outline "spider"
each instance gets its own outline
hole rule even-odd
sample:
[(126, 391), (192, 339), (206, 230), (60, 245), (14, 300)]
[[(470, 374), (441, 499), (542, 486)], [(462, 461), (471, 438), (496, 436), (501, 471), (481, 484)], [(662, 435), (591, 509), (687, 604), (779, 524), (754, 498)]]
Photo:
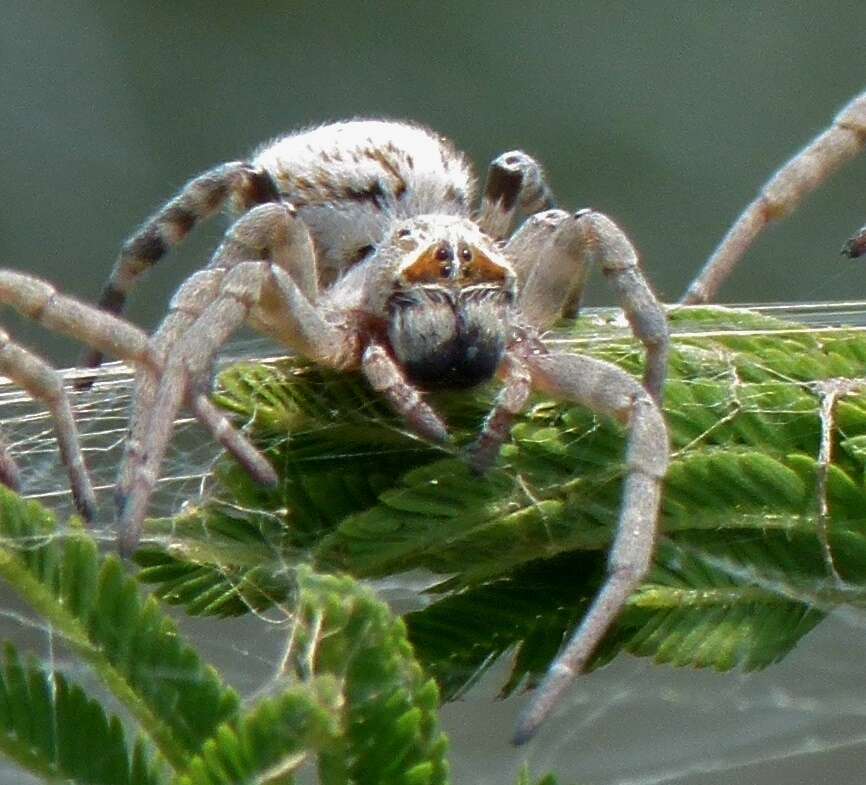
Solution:
[[(781, 167), (761, 189), (758, 195), (742, 212), (681, 299), (681, 304), (694, 304), (710, 302), (759, 234), (771, 221), (785, 217), (796, 209), (802, 199), (821, 184), (824, 180), (861, 151), (866, 143), (866, 92), (862, 92), (849, 101), (834, 118), (832, 124)], [(853, 259), (866, 253), (866, 225), (844, 244), (841, 252)]]
[[(424, 399), (423, 390), (469, 388), (497, 376), (503, 385), (467, 459), (481, 473), (494, 462), (514, 417), (525, 405), (534, 388), (628, 424), (629, 432), (621, 516), (609, 558), (608, 577), (585, 618), (552, 667), (517, 728), (516, 742), (529, 738), (591, 654), (649, 568), (669, 447), (659, 406), (669, 340), (665, 315), (642, 275), (633, 246), (612, 220), (590, 209), (571, 214), (555, 208), (540, 165), (523, 151), (508, 152), (491, 162), (479, 210), (472, 212), (473, 176), (467, 161), (447, 140), (422, 127), (404, 122), (351, 120), (293, 133), (264, 146), (249, 162), (228, 162), (193, 178), (125, 242), (99, 302), (104, 309), (118, 315), (135, 281), (198, 223), (229, 203), (239, 215), (206, 267), (190, 276), (174, 296), (167, 317), (152, 338), (159, 368), (139, 367), (126, 451), (116, 490), (121, 548), (133, 551), (178, 409), (185, 402), (206, 400), (215, 355), (234, 331), (246, 322), (305, 358), (342, 371), (360, 371), (420, 437), (440, 444), (449, 440), (446, 425)], [(647, 348), (643, 385), (615, 366), (596, 359), (548, 350), (541, 335), (561, 315), (576, 316), (589, 265), (598, 262), (613, 286), (634, 332)], [(227, 420), (220, 420), (217, 435), (236, 434), (232, 449), (243, 447), (241, 459), (259, 480), (276, 482), (274, 472)], [(516, 232), (510, 233), (517, 214), (528, 216)], [(85, 364), (98, 365), (101, 354), (94, 352)]]

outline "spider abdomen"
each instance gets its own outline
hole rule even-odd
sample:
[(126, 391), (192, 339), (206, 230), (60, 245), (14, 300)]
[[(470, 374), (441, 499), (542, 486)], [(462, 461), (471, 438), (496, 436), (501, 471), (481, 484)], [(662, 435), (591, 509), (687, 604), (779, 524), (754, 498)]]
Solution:
[(295, 206), (308, 227), (317, 251), (321, 285), (328, 285), (364, 256), (358, 251), (378, 244), (393, 221), (427, 213), (467, 215), (474, 193), (474, 177), (468, 161), (443, 137), (419, 125), (377, 120), (349, 120), (291, 134), (267, 145), (254, 157), (253, 164), (266, 170), (274, 180), (282, 198)]

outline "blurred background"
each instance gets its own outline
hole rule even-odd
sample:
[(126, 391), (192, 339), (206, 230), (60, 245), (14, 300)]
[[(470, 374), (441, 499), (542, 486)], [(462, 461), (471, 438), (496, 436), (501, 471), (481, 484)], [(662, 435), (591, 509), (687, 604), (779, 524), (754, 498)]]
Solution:
[[(309, 3), (130, 0), (5, 1), (0, 28), (0, 265), (34, 272), (83, 299), (95, 299), (123, 238), (191, 176), (221, 161), (243, 158), (259, 144), (292, 128), (352, 116), (411, 117), (448, 135), (475, 160), (482, 177), (488, 161), (501, 151), (520, 146), (544, 162), (562, 207), (592, 206), (612, 215), (630, 234), (662, 299), (677, 299), (737, 214), (774, 170), (827, 124), (846, 100), (866, 86), (866, 6), (853, 2), (566, 2)], [(563, 782), (719, 784), (737, 780), (758, 783), (861, 782), (866, 748), (865, 637), (858, 619), (836, 619), (824, 624), (780, 667), (752, 676), (680, 672), (625, 658), (580, 683), (558, 721), (524, 751), (506, 745), (520, 698), (492, 704), (499, 683), (495, 675), (446, 715), (454, 749), (455, 782), (509, 783), (526, 757), (535, 771), (556, 770)], [(765, 234), (721, 294), (724, 302), (848, 300), (866, 296), (866, 269), (839, 256), (840, 244), (866, 220), (866, 155), (831, 180), (802, 210)], [(222, 227), (214, 221), (137, 289), (128, 314), (139, 324), (153, 326), (178, 283), (205, 259)], [(59, 363), (71, 363), (79, 348), (4, 315), (17, 334)], [(241, 681), (274, 664), (279, 650), (252, 652), (218, 641)], [(588, 304), (612, 302), (602, 282), (594, 282)]]

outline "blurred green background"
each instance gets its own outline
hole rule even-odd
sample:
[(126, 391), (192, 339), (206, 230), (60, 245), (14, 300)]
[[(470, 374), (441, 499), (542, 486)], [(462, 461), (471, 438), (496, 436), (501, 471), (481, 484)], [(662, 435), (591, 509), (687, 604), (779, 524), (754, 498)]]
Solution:
[[(593, 206), (610, 214), (629, 232), (662, 299), (676, 300), (738, 213), (774, 169), (827, 124), (845, 101), (866, 86), (866, 6), (860, 2), (542, 2), (188, 2), (3, 0), (0, 27), (0, 265), (31, 271), (86, 299), (95, 299), (125, 235), (190, 177), (215, 163), (244, 157), (262, 141), (296, 127), (358, 115), (413, 118), (448, 135), (475, 160), (482, 176), (488, 161), (502, 150), (522, 147), (543, 161), (563, 207)], [(850, 685), (863, 685), (862, 632), (837, 621), (824, 624), (782, 666), (751, 677), (676, 671), (625, 658), (581, 683), (558, 719), (527, 751), (515, 752), (505, 744), (521, 698), (492, 704), (498, 681), (493, 677), (465, 704), (446, 709), (458, 782), (509, 782), (526, 754), (537, 771), (554, 768), (566, 782), (720, 785), (736, 779), (764, 783), (861, 782), (865, 732), (851, 717), (866, 715), (866, 703)], [(795, 215), (766, 234), (721, 295), (727, 302), (859, 299), (866, 295), (866, 269), (838, 255), (843, 240), (866, 220), (866, 156), (837, 176)], [(171, 292), (190, 271), (203, 263), (221, 228), (215, 221), (138, 288), (129, 313), (139, 324), (152, 325), (164, 311)], [(71, 362), (79, 348), (5, 316), (17, 334), (59, 362)], [(242, 673), (254, 665), (268, 673), (279, 654), (278, 646), (260, 654), (242, 640), (218, 643)], [(589, 303), (610, 303), (603, 281), (594, 282)], [(845, 717), (834, 719), (840, 699), (848, 700)]]

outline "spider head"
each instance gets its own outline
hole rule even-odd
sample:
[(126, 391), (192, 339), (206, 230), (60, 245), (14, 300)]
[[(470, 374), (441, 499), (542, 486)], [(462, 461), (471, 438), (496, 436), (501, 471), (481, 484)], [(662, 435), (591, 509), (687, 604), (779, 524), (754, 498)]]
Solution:
[(467, 388), (490, 379), (500, 364), (509, 337), (512, 305), (515, 295), (515, 275), (507, 260), (470, 220), (446, 216), (427, 216), (413, 219), (397, 228), (392, 238), (393, 245), (403, 250), (396, 259), (392, 285), (385, 307), (388, 340), (395, 357), (411, 381), (423, 388)]

